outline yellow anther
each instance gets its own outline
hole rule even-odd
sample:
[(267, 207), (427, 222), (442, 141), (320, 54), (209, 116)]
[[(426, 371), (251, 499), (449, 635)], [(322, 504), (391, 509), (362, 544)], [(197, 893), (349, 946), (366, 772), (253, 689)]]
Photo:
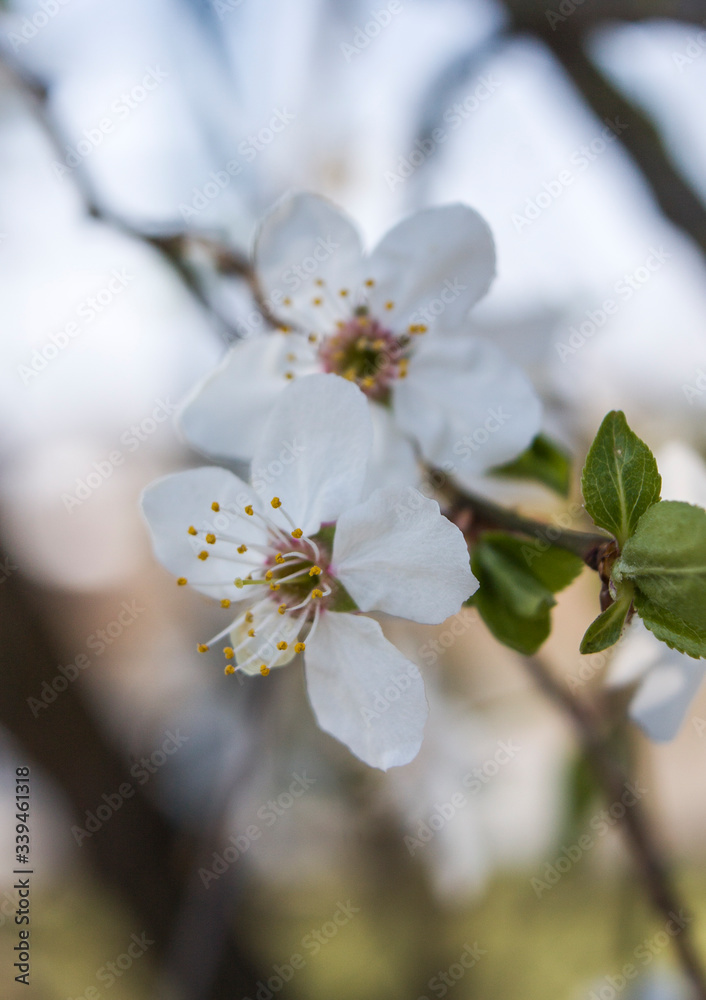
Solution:
[(361, 336), (356, 343), (356, 347), (360, 350), (364, 350), (368, 345), (368, 340), (365, 336)]
[(189, 526), (187, 530), (189, 534), (193, 536), (197, 535), (197, 529), (193, 526)]
[(408, 363), (407, 359), (402, 358), (399, 363), (398, 376), (400, 378), (405, 378), (408, 373)]
[(350, 381), (355, 381), (356, 376), (356, 372), (355, 368), (351, 365), (343, 374), (344, 378)]
[(389, 301), (385, 303), (385, 309), (388, 310), (392, 310), (394, 307), (394, 303), (393, 301)]
[(232, 605), (230, 599), (225, 598), (223, 599), (222, 599), (220, 603), (222, 608), (228, 608)]
[(234, 580), (234, 584), (238, 589), (242, 589), (244, 586), (244, 582), (241, 578), (237, 578)]
[(234, 649), (231, 647), (225, 647), (223, 651), (226, 658), (230, 660), (234, 658)]
[(312, 344), (317, 342), (317, 335), (314, 333), (310, 333), (307, 338), (309, 343), (313, 343)]
[(362, 379), (361, 383), (362, 387), (368, 389), (373, 387), (375, 383), (375, 378), (369, 376)]
[(204, 561), (208, 558), (209, 554), (208, 552), (204, 550), (198, 554), (198, 558), (203, 561)]
[(283, 640), (278, 643), (277, 644), (277, 649), (281, 651), (285, 651), (288, 647), (288, 643)]
[(276, 496), (272, 498), (271, 502), (271, 506), (276, 509), (280, 507), (281, 507), (281, 500), (277, 497)]
[(367, 279), (365, 282), (365, 286), (368, 287), (373, 287), (375, 283), (374, 279)]
[(248, 611), (245, 615), (245, 619), (246, 623), (250, 624), (254, 621), (254, 617), (253, 613)]
[(287, 371), (284, 375), (285, 379), (288, 380), (293, 380), (295, 377), (294, 373), (290, 371)]
[(268, 570), (265, 574), (265, 580), (269, 581), (272, 580), (273, 576), (273, 572), (272, 570)]
[(281, 553), (277, 553), (275, 557), (275, 562), (279, 564), (284, 564), (285, 560)]
[(178, 586), (184, 586), (188, 583), (187, 578), (183, 577), (181, 577), (176, 580)]
[(317, 565), (313, 565), (309, 571), (309, 576), (313, 577), (318, 576), (322, 573), (322, 569)]
[(253, 638), (254, 638), (256, 634), (254, 629), (250, 628), (247, 633), (248, 637)]
[(289, 362), (293, 362), (297, 360), (297, 355), (294, 353), (289, 352), (286, 357)]
[(232, 675), (236, 672), (236, 668), (231, 664), (229, 664), (224, 668), (224, 673), (227, 675)]
[(244, 509), (245, 513), (250, 516), (253, 516), (254, 513), (252, 505), (246, 505)]
[(293, 303), (292, 302), (291, 298), (287, 296), (283, 299), (283, 303), (285, 306), (289, 306)]
[(372, 342), (372, 348), (375, 350), (380, 350), (384, 349), (386, 345), (383, 339), (378, 338)]
[(208, 533), (205, 537), (206, 542), (209, 544), (215, 544), (216, 540), (216, 536), (212, 533)]
[(278, 612), (281, 616), (285, 614), (287, 609), (287, 605), (284, 603), (278, 607)]
[(312, 300), (312, 304), (315, 306), (321, 306), (323, 302), (323, 300), (321, 297), (317, 297)]
[(282, 334), (287, 334), (291, 332), (291, 326), (283, 324), (278, 327), (279, 332), (284, 333)]
[(238, 546), (237, 551), (238, 553), (242, 554), (248, 551), (247, 546), (244, 544), (240, 544), (242, 545)]
[(319, 589), (317, 588), (311, 591), (311, 597), (315, 599), (319, 599), (323, 597), (323, 592)]
[(211, 505), (211, 509), (215, 512), (219, 512), (220, 511), (220, 507), (219, 503), (214, 501)]
[(205, 653), (209, 651), (209, 646), (206, 644), (198, 644), (197, 649), (199, 653)]
[(319, 278), (315, 280), (315, 284), (319, 287), (323, 287), (325, 283), (323, 279)]
[(263, 677), (265, 677), (269, 675), (270, 671), (266, 664), (262, 664), (260, 667), (260, 672)]
[(298, 528), (295, 528), (291, 533), (292, 537), (298, 539), (302, 537), (303, 533), (302, 529)]
[(306, 647), (305, 643), (303, 642), (297, 642), (294, 647), (296, 653), (301, 653), (305, 651)]
[(280, 585), (277, 583), (271, 582), (269, 586), (272, 591), (276, 591), (280, 589)]
[(350, 290), (346, 289), (342, 289), (339, 291), (339, 295), (344, 298), (348, 296)]

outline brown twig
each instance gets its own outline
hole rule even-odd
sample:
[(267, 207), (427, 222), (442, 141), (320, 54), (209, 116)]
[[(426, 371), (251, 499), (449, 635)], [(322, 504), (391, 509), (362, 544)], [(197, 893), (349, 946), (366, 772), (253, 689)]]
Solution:
[[(587, 758), (609, 803), (620, 802), (630, 777), (615, 759), (611, 751), (608, 732), (595, 708), (575, 696), (562, 686), (545, 664), (538, 657), (529, 657), (524, 660), (528, 671), (544, 693), (570, 717), (579, 735)], [(621, 822), (633, 858), (642, 878), (647, 893), (658, 913), (668, 921), (687, 910), (672, 882), (665, 862), (656, 843), (656, 838), (647, 814), (638, 800), (626, 810)], [(672, 939), (684, 971), (694, 987), (696, 1000), (706, 1000), (706, 974), (686, 924)]]
[(594, 532), (582, 532), (560, 527), (525, 516), (469, 491), (454, 485), (447, 490), (451, 504), (446, 514), (464, 530), (464, 534), (474, 533), (480, 529), (499, 529), (524, 536), (535, 541), (567, 550), (578, 556), (593, 569), (597, 569), (602, 551), (614, 542), (610, 536)]

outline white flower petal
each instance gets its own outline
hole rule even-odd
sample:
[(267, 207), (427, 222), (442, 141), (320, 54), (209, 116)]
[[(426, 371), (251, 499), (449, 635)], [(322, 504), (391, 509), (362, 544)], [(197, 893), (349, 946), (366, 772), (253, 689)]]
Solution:
[(373, 444), (363, 496), (367, 496), (376, 489), (386, 486), (406, 487), (419, 485), (421, 478), (421, 470), (411, 441), (399, 429), (390, 408), (373, 402), (369, 407), (373, 426)]
[[(227, 534), (246, 544), (264, 544), (266, 533), (260, 522), (254, 518), (243, 519), (239, 514), (247, 504), (259, 504), (250, 487), (229, 471), (216, 467), (205, 467), (176, 473), (157, 480), (148, 486), (142, 496), (142, 510), (150, 528), (155, 554), (161, 563), (177, 577), (185, 577), (191, 586), (212, 598), (227, 598), (237, 601), (252, 597), (251, 588), (236, 589), (232, 581), (238, 576), (244, 576), (254, 568), (241, 560), (253, 558), (252, 549), (245, 557), (238, 554), (236, 544), (217, 540), (215, 544), (206, 544), (205, 533), (212, 532), (217, 536)], [(200, 533), (195, 537), (188, 533), (189, 526), (194, 526)], [(220, 511), (215, 512), (210, 508), (213, 502), (220, 504)], [(202, 561), (197, 555), (205, 550), (209, 557)], [(219, 557), (222, 552), (227, 558)]]
[(319, 374), (296, 379), (284, 391), (267, 419), (252, 465), (252, 481), (266, 505), (277, 494), (288, 514), (306, 534), (316, 533), (322, 523), (335, 521), (344, 509), (356, 503), (362, 492), (372, 445), (372, 427), (367, 399), (355, 385), (338, 376)]
[(364, 277), (374, 279), (375, 283), (368, 296), (372, 314), (381, 320), (388, 319), (392, 328), (399, 331), (414, 323), (450, 330), (463, 322), (472, 306), (486, 293), (495, 275), (495, 251), (491, 230), (476, 210), (461, 204), (452, 204), (419, 211), (401, 222), (385, 235), (364, 265)]
[(434, 465), (451, 465), (454, 474), (462, 481), (464, 473), (475, 475), (512, 460), (524, 451), (541, 429), (541, 404), (527, 376), (492, 345), (478, 338), (432, 337), (420, 344), (410, 361), (407, 378), (395, 382), (393, 388), (393, 409), (400, 428), (418, 442), (425, 459)]
[[(256, 237), (254, 254), (257, 277), (264, 297), (277, 317), (308, 330), (329, 335), (334, 329), (336, 320), (345, 318), (351, 314), (354, 292), (359, 280), (362, 251), (359, 233), (352, 221), (331, 203), (317, 195), (300, 193), (286, 196), (275, 205), (263, 221)], [(346, 298), (340, 295), (341, 290), (348, 290)], [(323, 299), (320, 305), (314, 304), (317, 299)]]
[(630, 716), (654, 742), (665, 742), (674, 738), (682, 724), (685, 715), (704, 677), (706, 665), (702, 662), (685, 655), (665, 649), (665, 655), (658, 664), (651, 669), (640, 686), (630, 705)]
[(274, 333), (268, 335), (256, 336), (238, 343), (229, 350), (218, 368), (199, 383), (182, 406), (177, 419), (187, 441), (206, 455), (249, 461), (255, 452), (261, 432), (264, 414), (268, 412), (287, 383), (286, 372), (299, 369), (287, 357), (292, 353), (305, 360), (312, 354), (304, 337)]
[(422, 679), (416, 667), (385, 638), (379, 623), (364, 616), (326, 612), (321, 619), (314, 639), (309, 643), (305, 654), (308, 695), (320, 727), (348, 746), (353, 753), (368, 765), (384, 769), (407, 763), (415, 757), (421, 745), (428, 710)]
[(459, 611), (463, 603), (479, 586), (470, 569), (469, 553), (461, 531), (440, 513), (439, 505), (412, 488), (400, 489), (379, 489), (365, 502), (343, 513), (338, 522), (334, 538), (332, 572), (341, 582), (362, 611), (376, 610), (422, 623), (437, 624)]

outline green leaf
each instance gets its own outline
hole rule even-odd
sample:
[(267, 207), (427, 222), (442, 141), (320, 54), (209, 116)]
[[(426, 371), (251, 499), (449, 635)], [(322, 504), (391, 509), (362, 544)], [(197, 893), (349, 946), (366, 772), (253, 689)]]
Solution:
[(492, 470), (492, 474), (503, 477), (538, 481), (563, 496), (567, 496), (570, 488), (571, 460), (569, 454), (541, 433), (533, 441), (529, 448), (515, 460)]
[(634, 535), (628, 540), (613, 568), (613, 579), (618, 582), (629, 579), (636, 587), (635, 605), (637, 611), (654, 634), (672, 647), (696, 657), (706, 656), (706, 510), (679, 501), (663, 501), (648, 509), (640, 520)]
[(648, 508), (660, 499), (661, 479), (654, 456), (646, 444), (632, 432), (622, 411), (612, 411), (604, 419), (588, 454), (582, 477), (582, 489), (586, 508), (596, 524), (612, 533), (616, 538), (621, 548), (634, 531), (640, 518)]
[(706, 657), (706, 632), (689, 624), (678, 616), (658, 605), (637, 591), (635, 598), (635, 607), (647, 628), (659, 639), (672, 648), (696, 658)]
[(487, 626), (497, 639), (517, 651), (529, 655), (535, 652), (548, 636), (551, 628), (550, 609), (555, 603), (553, 594), (569, 584), (582, 569), (583, 562), (573, 554), (557, 549), (544, 547), (544, 543), (529, 542), (498, 532), (488, 532), (482, 536), (473, 549), (471, 566), (481, 586), (468, 603), (477, 607)]
[(587, 654), (599, 652), (613, 645), (619, 640), (632, 599), (633, 591), (631, 587), (627, 587), (615, 602), (611, 605), (595, 619), (584, 634), (580, 647), (580, 654)]

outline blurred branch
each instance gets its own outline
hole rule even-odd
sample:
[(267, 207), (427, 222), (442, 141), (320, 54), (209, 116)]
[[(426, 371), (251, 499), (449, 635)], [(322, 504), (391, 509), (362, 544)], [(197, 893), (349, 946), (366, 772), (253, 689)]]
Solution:
[[(626, 126), (617, 138), (631, 156), (648, 183), (660, 208), (667, 218), (691, 237), (706, 254), (706, 207), (668, 155), (659, 132), (649, 118), (611, 84), (585, 53), (585, 32), (588, 27), (597, 27), (601, 16), (625, 19), (638, 9), (646, 16), (643, 9), (661, 10), (660, 16), (686, 17), (706, 20), (706, 3), (634, 3), (618, 4), (588, 2), (566, 17), (566, 21), (552, 30), (546, 17), (546, 12), (521, 0), (505, 0), (516, 29), (530, 30), (545, 43), (561, 63), (586, 102), (601, 120), (617, 118)], [(597, 13), (613, 9), (612, 15)]]
[[(621, 802), (630, 778), (614, 757), (609, 730), (596, 708), (570, 693), (556, 678), (550, 669), (537, 657), (527, 657), (523, 662), (538, 685), (550, 699), (554, 701), (572, 721), (577, 730), (587, 758), (609, 803)], [(633, 858), (655, 909), (667, 920), (688, 910), (671, 881), (667, 866), (657, 845), (657, 839), (640, 801), (636, 800), (634, 804), (626, 808), (621, 823)], [(706, 1000), (706, 972), (696, 951), (688, 927), (684, 926), (672, 939), (683, 969), (695, 989), (694, 997), (698, 1000)]]
[[(520, 514), (453, 484), (447, 487), (447, 493), (450, 498), (450, 507), (445, 512), (449, 519), (456, 523), (467, 537), (473, 537), (479, 530), (500, 529), (525, 536), (534, 541), (540, 541), (571, 552), (583, 559), (590, 568), (597, 569), (603, 549), (613, 544), (613, 539), (608, 535), (596, 532), (582, 532), (562, 528)], [(437, 472), (436, 476), (444, 474)]]
[[(211, 314), (229, 342), (240, 339), (241, 333), (233, 321), (216, 307), (196, 268), (189, 259), (190, 249), (200, 247), (210, 254), (215, 272), (225, 275), (242, 277), (249, 285), (254, 298), (266, 319), (276, 325), (276, 319), (272, 316), (260, 291), (249, 259), (224, 241), (210, 235), (187, 232), (180, 230), (149, 232), (110, 212), (102, 203), (94, 189), (87, 171), (80, 165), (73, 171), (72, 180), (82, 197), (87, 215), (104, 223), (130, 237), (147, 243), (159, 252), (176, 272), (200, 304)], [(47, 107), (47, 90), (40, 82), (18, 67), (10, 63), (8, 53), (2, 53), (0, 59), (3, 71), (12, 81), (13, 86), (25, 96), (45, 129), (58, 154), (62, 153), (65, 138), (60, 132)]]
[[(55, 679), (60, 656), (42, 620), (36, 595), (15, 570), (0, 586), (0, 723), (12, 734), (23, 751), (55, 781), (68, 800), (80, 825), (87, 811), (95, 809), (103, 794), (112, 792), (127, 781), (135, 792), (99, 831), (82, 844), (92, 864), (108, 886), (121, 898), (140, 921), (139, 929), (155, 940), (155, 952), (164, 960), (172, 951), (172, 940), (189, 897), (188, 886), (192, 883), (200, 852), (206, 852), (156, 810), (139, 786), (130, 780), (129, 764), (106, 738), (82, 696), (82, 678), (76, 679), (35, 717), (27, 701)], [(259, 976), (241, 944), (234, 939), (228, 915), (230, 878), (225, 880), (208, 895), (208, 918), (197, 930), (189, 952), (192, 959), (210, 957), (208, 993), (204, 987), (203, 977), (186, 976), (183, 966), (177, 966), (179, 995), (187, 1000), (229, 1000), (233, 996), (247, 993)], [(207, 943), (198, 935), (206, 933), (213, 936)], [(192, 988), (192, 980), (199, 980), (199, 989)]]
[[(656, 19), (665, 19), (697, 24), (706, 22), (706, 0), (583, 0), (574, 0), (568, 13), (560, 13), (560, 0), (541, 4), (533, 0), (506, 0), (506, 7), (510, 10), (517, 29), (539, 33), (554, 30), (558, 33), (562, 32), (565, 24), (569, 24), (572, 31), (587, 31), (603, 25), (609, 21), (623, 21), (638, 22)], [(555, 20), (550, 14), (559, 16)]]

